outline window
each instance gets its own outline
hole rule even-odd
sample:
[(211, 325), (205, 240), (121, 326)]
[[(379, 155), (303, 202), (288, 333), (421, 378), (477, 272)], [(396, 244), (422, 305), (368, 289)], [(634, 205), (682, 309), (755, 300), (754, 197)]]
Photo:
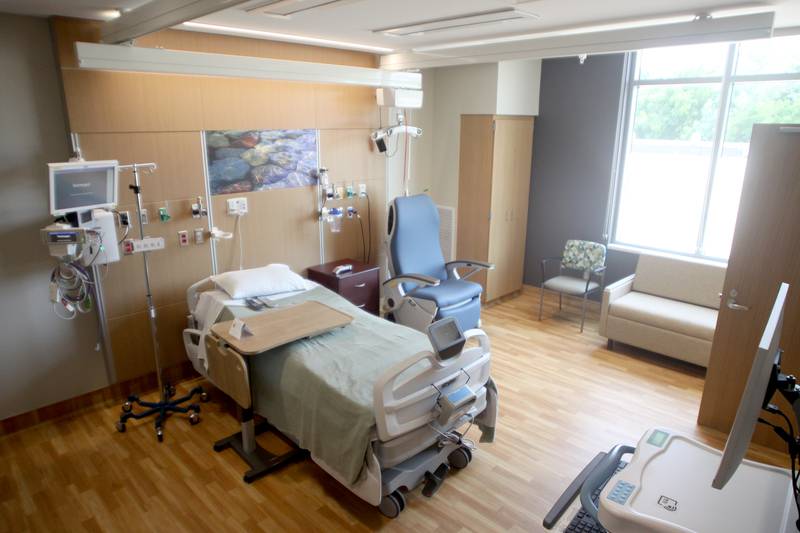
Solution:
[(748, 152), (751, 131), (753, 123), (800, 123), (800, 35), (734, 44), (710, 44), (654, 49), (630, 54), (623, 122), (624, 127), (613, 191), (611, 245), (647, 249), (726, 261), (730, 251)]

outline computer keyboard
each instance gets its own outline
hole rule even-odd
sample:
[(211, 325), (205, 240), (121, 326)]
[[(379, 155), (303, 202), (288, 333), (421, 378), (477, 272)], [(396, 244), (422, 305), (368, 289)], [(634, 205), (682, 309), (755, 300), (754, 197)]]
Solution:
[[(606, 533), (606, 530), (581, 508), (576, 514), (565, 529), (564, 533)], [(605, 484), (592, 493), (592, 500), (597, 504), (599, 500), (600, 494)], [(624, 461), (620, 461), (615, 473), (621, 471), (628, 463)]]

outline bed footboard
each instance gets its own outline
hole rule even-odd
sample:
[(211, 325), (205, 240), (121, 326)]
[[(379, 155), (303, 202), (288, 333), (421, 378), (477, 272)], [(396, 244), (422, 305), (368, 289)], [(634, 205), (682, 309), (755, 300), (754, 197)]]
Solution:
[(429, 424), (438, 418), (439, 410), (437, 400), (441, 394), (447, 394), (463, 386), (467, 387), (479, 397), (486, 395), (485, 387), (490, 378), (490, 343), (487, 335), (481, 329), (471, 329), (464, 333), (469, 345), (474, 339), (479, 345), (466, 348), (456, 357), (442, 362), (432, 351), (420, 352), (410, 359), (393, 366), (376, 381), (374, 389), (374, 405), (378, 438), (385, 442)]

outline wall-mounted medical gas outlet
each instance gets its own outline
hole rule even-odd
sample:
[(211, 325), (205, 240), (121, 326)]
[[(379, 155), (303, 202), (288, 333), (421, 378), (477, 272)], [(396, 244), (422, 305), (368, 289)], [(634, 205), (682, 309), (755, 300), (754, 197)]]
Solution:
[(146, 226), (149, 222), (148, 212), (147, 209), (142, 208), (144, 209), (141, 209), (141, 224)]
[(163, 207), (159, 208), (159, 217), (161, 221), (161, 222), (165, 222), (169, 221), (171, 217), (169, 214), (167, 207)]
[(363, 198), (367, 197), (367, 186), (365, 183), (361, 183), (358, 185), (359, 191), (359, 197)]
[(128, 211), (120, 211), (119, 214), (119, 219), (120, 225), (121, 227), (125, 227), (130, 226), (130, 212)]
[(204, 228), (196, 228), (194, 231), (194, 238), (195, 244), (203, 244), (205, 241), (205, 232)]
[(187, 230), (182, 230), (177, 232), (178, 236), (178, 242), (180, 247), (185, 247), (189, 245), (189, 235)]
[(123, 253), (126, 255), (143, 252), (149, 252), (164, 249), (165, 245), (164, 237), (146, 237), (143, 239), (128, 239), (122, 242)]
[(199, 218), (204, 217), (208, 215), (208, 213), (206, 209), (203, 205), (202, 197), (198, 195), (196, 203), (192, 203), (191, 206), (192, 218)]
[(353, 207), (349, 205), (346, 209), (346, 212), (347, 218), (351, 219), (357, 214), (357, 210)]
[(238, 197), (236, 198), (231, 198), (227, 200), (227, 211), (228, 215), (235, 216), (239, 216), (247, 214), (248, 210), (248, 203), (246, 197)]

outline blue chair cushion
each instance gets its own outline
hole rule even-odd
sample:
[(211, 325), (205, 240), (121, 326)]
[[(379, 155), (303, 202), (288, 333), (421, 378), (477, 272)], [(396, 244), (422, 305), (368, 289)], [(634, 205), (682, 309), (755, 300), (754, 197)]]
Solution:
[[(439, 217), (437, 209), (431, 198), (425, 194), (397, 198), (394, 202), (394, 231), (389, 244), (395, 275), (408, 274), (422, 274), (442, 280), (447, 277), (439, 236)], [(407, 284), (403, 286), (406, 290), (410, 288)]]
[(435, 319), (438, 320), (450, 317), (454, 317), (463, 331), (478, 327), (481, 310), (481, 303), (479, 298), (475, 298), (468, 303), (455, 307), (442, 309), (440, 308)]
[(438, 286), (434, 287), (429, 286), (417, 289), (411, 294), (415, 298), (419, 298), (434, 301), (438, 307), (442, 308), (450, 306), (479, 297), (482, 291), (482, 286), (476, 283), (459, 279), (449, 279), (441, 282)]

